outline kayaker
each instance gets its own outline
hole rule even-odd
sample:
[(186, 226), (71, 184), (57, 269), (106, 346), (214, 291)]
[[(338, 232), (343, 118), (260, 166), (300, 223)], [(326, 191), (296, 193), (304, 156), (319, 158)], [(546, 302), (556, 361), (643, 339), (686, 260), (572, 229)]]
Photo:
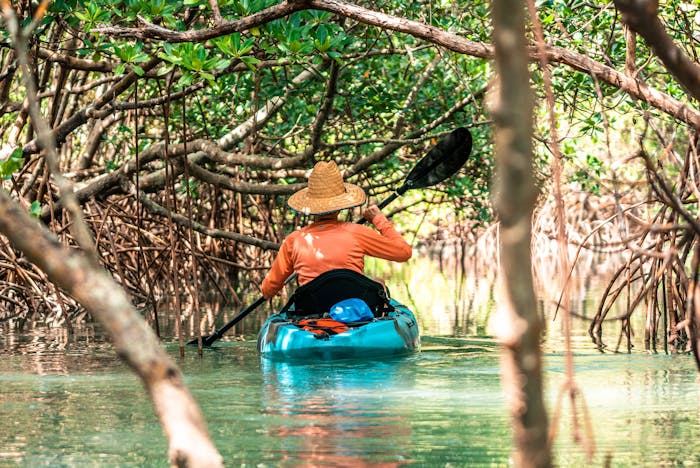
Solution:
[(324, 272), (335, 269), (350, 269), (364, 275), (364, 256), (370, 256), (400, 262), (408, 260), (412, 254), (412, 248), (394, 228), (390, 222), (375, 204), (367, 207), (363, 215), (376, 229), (354, 223), (339, 221), (338, 216), (340, 211), (360, 206), (366, 202), (366, 195), (363, 189), (356, 185), (344, 182), (336, 162), (317, 162), (310, 174), (307, 187), (291, 195), (287, 203), (289, 207), (299, 213), (314, 216), (313, 223), (292, 233), (285, 238), (268, 274), (261, 284), (262, 294), (268, 300), (279, 292), (287, 279), (293, 272), (297, 272), (299, 285), (305, 284)]

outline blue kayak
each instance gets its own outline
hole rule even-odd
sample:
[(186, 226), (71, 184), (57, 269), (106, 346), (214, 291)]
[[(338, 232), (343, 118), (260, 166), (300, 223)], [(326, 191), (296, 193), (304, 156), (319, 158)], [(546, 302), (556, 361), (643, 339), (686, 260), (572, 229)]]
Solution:
[(288, 318), (286, 312), (274, 314), (267, 319), (258, 335), (258, 349), (262, 356), (276, 360), (318, 360), (359, 359), (401, 355), (418, 351), (420, 342), (418, 325), (413, 313), (406, 307), (393, 299), (388, 299), (394, 310), (385, 315), (360, 324), (350, 324), (347, 330), (336, 333), (316, 333), (304, 329), (295, 320)]

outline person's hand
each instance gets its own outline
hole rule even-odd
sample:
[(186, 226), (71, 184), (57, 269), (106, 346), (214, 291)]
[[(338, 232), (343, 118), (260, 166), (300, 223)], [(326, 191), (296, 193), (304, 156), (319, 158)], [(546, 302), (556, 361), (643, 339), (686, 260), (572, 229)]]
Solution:
[(363, 215), (365, 219), (371, 223), (375, 216), (380, 213), (380, 208), (379, 210), (378, 206), (373, 204), (373, 205), (368, 206)]

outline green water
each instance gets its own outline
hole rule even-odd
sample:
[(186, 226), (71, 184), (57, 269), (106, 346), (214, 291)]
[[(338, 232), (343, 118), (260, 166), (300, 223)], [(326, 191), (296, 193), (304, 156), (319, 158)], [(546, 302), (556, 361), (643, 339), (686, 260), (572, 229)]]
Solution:
[[(225, 342), (199, 359), (195, 351), (178, 360), (188, 384), (204, 412), (212, 438), (225, 459), (226, 466), (509, 466), (510, 431), (499, 379), (498, 349), (491, 340), (424, 337), (422, 351), (416, 355), (384, 361), (299, 365), (269, 362), (258, 357), (253, 341)], [(36, 334), (0, 339), (0, 466), (166, 466), (166, 443), (142, 385), (102, 341), (88, 334), (67, 338)], [(605, 354), (581, 351), (576, 355), (576, 378), (588, 405), (597, 451), (591, 463), (585, 461), (583, 448), (572, 441), (570, 413), (566, 404), (555, 449), (557, 466), (603, 466), (608, 459), (611, 466), (700, 465), (697, 370), (688, 356)], [(545, 354), (546, 400), (551, 412), (564, 377), (562, 355)], [(178, 349), (170, 344), (167, 349), (176, 358)]]

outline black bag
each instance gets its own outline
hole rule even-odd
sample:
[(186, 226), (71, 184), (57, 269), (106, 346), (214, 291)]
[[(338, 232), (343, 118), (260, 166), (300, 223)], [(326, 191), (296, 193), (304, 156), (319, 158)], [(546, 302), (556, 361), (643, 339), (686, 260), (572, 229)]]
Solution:
[(281, 311), (292, 317), (321, 316), (329, 311), (333, 305), (340, 301), (351, 298), (358, 298), (363, 300), (369, 307), (375, 317), (381, 317), (394, 308), (389, 304), (389, 291), (384, 285), (352, 270), (346, 269), (335, 269), (323, 273), (308, 283), (298, 287)]

